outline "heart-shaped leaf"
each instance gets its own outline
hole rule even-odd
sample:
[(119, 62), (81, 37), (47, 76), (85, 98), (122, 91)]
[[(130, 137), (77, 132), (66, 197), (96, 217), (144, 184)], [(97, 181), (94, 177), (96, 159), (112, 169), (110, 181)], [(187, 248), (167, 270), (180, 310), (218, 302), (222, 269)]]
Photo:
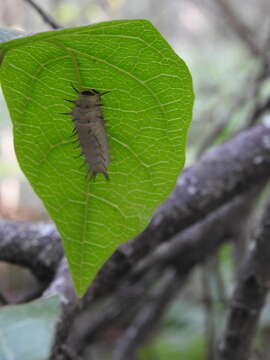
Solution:
[[(128, 240), (144, 229), (155, 209), (170, 193), (184, 164), (186, 134), (191, 118), (193, 97), (191, 77), (185, 63), (178, 57), (152, 24), (144, 20), (122, 20), (82, 27), (48, 32), (10, 41), (0, 45), (0, 50), (4, 56), (1, 68), (1, 82), (14, 126), (15, 149), (20, 165), (36, 192), (45, 204), (61, 235), (75, 285), (79, 295), (83, 294), (98, 270), (119, 244)], [(70, 111), (72, 105), (63, 99), (75, 99), (78, 95), (74, 92), (72, 85), (80, 90), (91, 89), (108, 93), (102, 97), (104, 119), (109, 123), (108, 133), (111, 162), (108, 168), (110, 183), (100, 173), (94, 182), (86, 176), (88, 171), (83, 158), (75, 158), (81, 151), (75, 148), (71, 136), (73, 128), (71, 117), (60, 114)]]

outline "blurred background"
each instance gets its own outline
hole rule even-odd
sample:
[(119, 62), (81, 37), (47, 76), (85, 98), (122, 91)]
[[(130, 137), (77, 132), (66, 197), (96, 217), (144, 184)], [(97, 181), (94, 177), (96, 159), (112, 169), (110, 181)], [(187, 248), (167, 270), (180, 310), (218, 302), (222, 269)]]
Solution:
[[(55, 0), (36, 0), (62, 27), (70, 27), (117, 19), (145, 18), (149, 20), (155, 25), (177, 53), (187, 64), (192, 74), (196, 98), (194, 110), (194, 115), (189, 134), (186, 167), (196, 161), (206, 149), (231, 137), (236, 133), (260, 120), (270, 121), (268, 113), (270, 84), (269, 77), (269, 60), (265, 54), (270, 44), (270, 0), (231, 1), (227, 0)], [(149, 339), (141, 353), (141, 359), (187, 359), (192, 360), (211, 359), (211, 344), (218, 335), (224, 320), (223, 308), (231, 292), (234, 269), (230, 246), (226, 245), (220, 252), (217, 258), (213, 259), (202, 269), (196, 269), (188, 286), (181, 298), (172, 305), (154, 339)], [(49, 220), (46, 211), (32, 190), (17, 164), (12, 141), (12, 128), (5, 102), (1, 94), (0, 103), (0, 216), (4, 218), (27, 220)], [(52, 30), (24, 0), (0, 0), (0, 27), (9, 28), (29, 33)], [(14, 267), (1, 265), (1, 288), (14, 300), (30, 280), (30, 275), (17, 277), (18, 271)], [(266, 306), (261, 339), (262, 343), (269, 330), (269, 311)]]

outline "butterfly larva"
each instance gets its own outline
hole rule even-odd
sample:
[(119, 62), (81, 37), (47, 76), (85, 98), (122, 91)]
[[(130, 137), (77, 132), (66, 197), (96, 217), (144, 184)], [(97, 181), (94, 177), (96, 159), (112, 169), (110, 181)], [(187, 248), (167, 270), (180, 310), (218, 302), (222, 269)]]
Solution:
[(95, 178), (98, 173), (102, 173), (107, 180), (110, 180), (107, 171), (109, 163), (108, 139), (106, 132), (105, 123), (101, 108), (101, 96), (106, 93), (100, 93), (96, 90), (92, 89), (80, 91), (74, 89), (79, 95), (76, 100), (66, 100), (74, 104), (71, 112), (72, 120), (74, 123), (74, 135), (78, 137), (82, 153), (86, 163), (93, 178)]

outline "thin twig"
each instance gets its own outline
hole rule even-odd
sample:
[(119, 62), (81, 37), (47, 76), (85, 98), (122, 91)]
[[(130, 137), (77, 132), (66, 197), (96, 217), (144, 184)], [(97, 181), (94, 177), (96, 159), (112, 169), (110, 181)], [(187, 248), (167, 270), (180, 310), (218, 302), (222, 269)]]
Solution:
[(236, 12), (234, 8), (233, 8), (228, 0), (217, 0), (216, 3), (220, 8), (223, 14), (227, 19), (230, 25), (240, 40), (245, 44), (247, 48), (253, 56), (257, 57), (262, 55), (262, 51), (260, 47), (259, 48), (255, 39), (252, 31), (240, 17)]
[(23, 0), (27, 3), (39, 14), (44, 21), (44, 22), (48, 24), (54, 29), (59, 29), (62, 27), (50, 16), (52, 15), (47, 14), (45, 10), (41, 8), (38, 4), (36, 4), (34, 0)]

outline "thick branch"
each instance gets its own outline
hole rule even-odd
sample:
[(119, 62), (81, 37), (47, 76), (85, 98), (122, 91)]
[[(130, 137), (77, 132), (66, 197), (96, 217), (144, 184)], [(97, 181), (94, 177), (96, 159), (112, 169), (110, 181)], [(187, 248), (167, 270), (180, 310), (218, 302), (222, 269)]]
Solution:
[(261, 222), (257, 236), (255, 240), (255, 247), (249, 253), (243, 265), (242, 270), (233, 297), (231, 307), (228, 318), (225, 332), (219, 346), (219, 360), (247, 360), (250, 358), (254, 337), (258, 324), (260, 314), (266, 298), (270, 283), (270, 198)]
[[(186, 275), (193, 267), (193, 266), (203, 262), (217, 250), (220, 245), (227, 241), (237, 237), (251, 210), (258, 193), (256, 189), (247, 195), (238, 196), (229, 203), (224, 205), (214, 212), (210, 213), (207, 217), (172, 238), (168, 241), (158, 247), (150, 254), (146, 257), (142, 259), (133, 271), (134, 277), (138, 277), (156, 265), (162, 266), (167, 265), (173, 265), (177, 267), (178, 273), (181, 277)], [(233, 221), (237, 217), (239, 221)]]
[(103, 295), (113, 290), (120, 282), (122, 277), (126, 275), (136, 262), (141, 259), (160, 244), (205, 216), (238, 194), (244, 193), (256, 184), (264, 181), (270, 176), (270, 126), (264, 125), (259, 125), (241, 133), (229, 141), (209, 151), (193, 166), (185, 170), (180, 177), (176, 188), (170, 197), (158, 210), (148, 228), (137, 237), (119, 248), (102, 268), (85, 297), (86, 302), (91, 298)]

